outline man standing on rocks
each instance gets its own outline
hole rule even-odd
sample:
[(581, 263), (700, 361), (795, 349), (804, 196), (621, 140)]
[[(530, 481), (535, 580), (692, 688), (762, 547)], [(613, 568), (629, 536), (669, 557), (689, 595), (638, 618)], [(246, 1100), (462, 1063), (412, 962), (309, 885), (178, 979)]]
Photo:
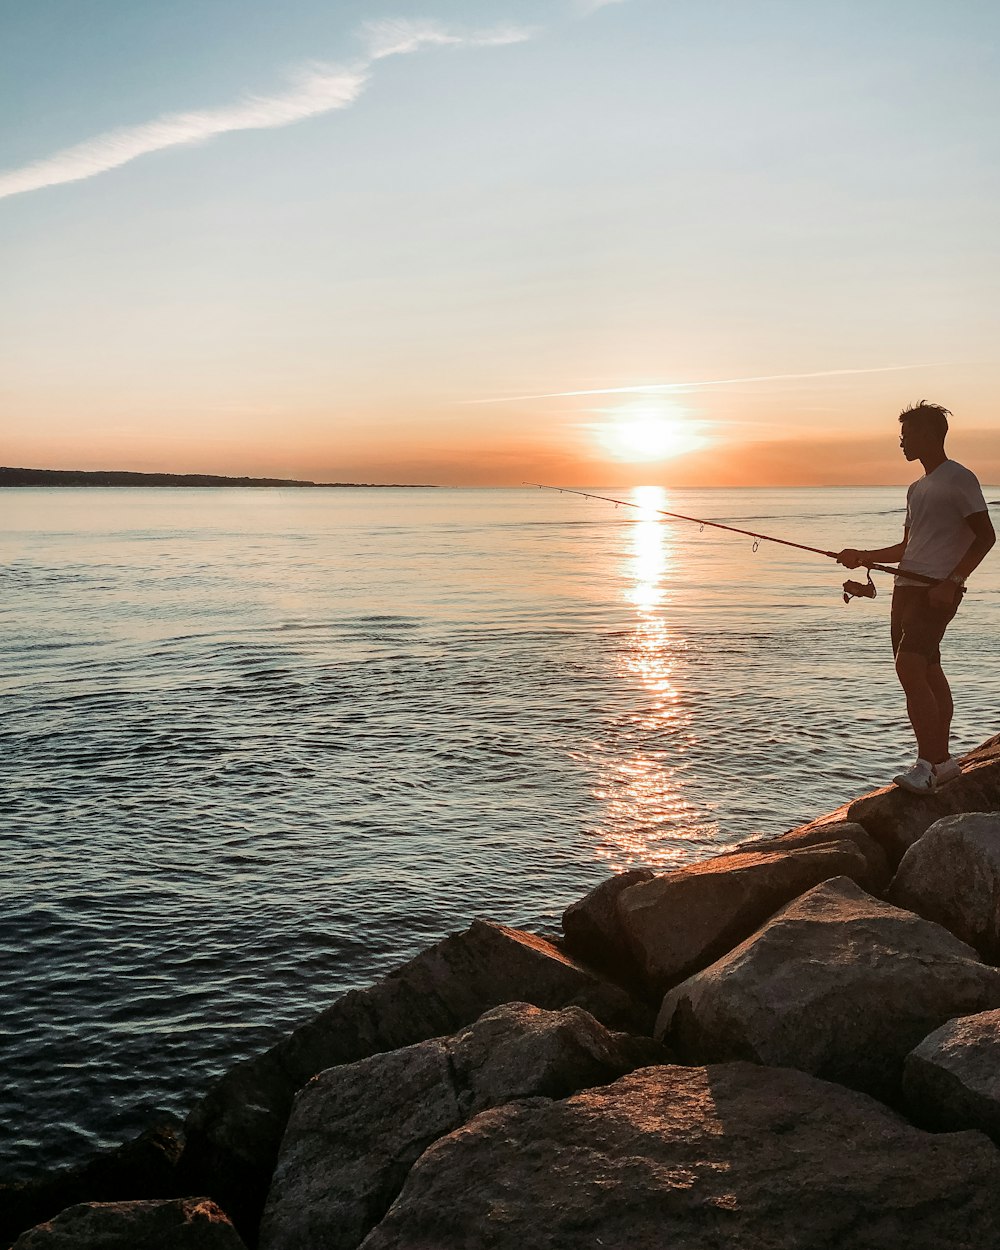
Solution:
[[(948, 752), (953, 703), (949, 684), (941, 666), (940, 642), (962, 599), (966, 578), (976, 569), (997, 540), (976, 474), (947, 457), (944, 447), (950, 411), (940, 406), (922, 401), (900, 413), (900, 446), (907, 461), (920, 460), (925, 474), (908, 488), (905, 526), (901, 543), (875, 550), (843, 549), (836, 558), (849, 569), (890, 561), (900, 561), (900, 573), (896, 575), (891, 610), (891, 636), (897, 675), (906, 697), (907, 713), (917, 740), (918, 758), (915, 765), (893, 778), (897, 785), (913, 793), (928, 794), (960, 775), (960, 767)], [(940, 579), (934, 585), (906, 577), (907, 571)]]

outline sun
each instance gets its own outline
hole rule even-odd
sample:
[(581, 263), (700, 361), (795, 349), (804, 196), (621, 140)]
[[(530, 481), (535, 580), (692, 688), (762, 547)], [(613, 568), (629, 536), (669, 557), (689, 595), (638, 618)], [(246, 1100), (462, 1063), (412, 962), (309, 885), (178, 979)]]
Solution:
[(608, 414), (611, 419), (598, 427), (602, 443), (615, 458), (624, 461), (659, 461), (685, 454), (704, 446), (706, 441), (688, 420), (683, 410), (661, 403), (653, 404), (647, 403), (619, 408)]
[(661, 417), (651, 416), (621, 423), (615, 431), (615, 438), (622, 450), (643, 459), (659, 459), (678, 454), (684, 447), (686, 441), (684, 433), (676, 424)]

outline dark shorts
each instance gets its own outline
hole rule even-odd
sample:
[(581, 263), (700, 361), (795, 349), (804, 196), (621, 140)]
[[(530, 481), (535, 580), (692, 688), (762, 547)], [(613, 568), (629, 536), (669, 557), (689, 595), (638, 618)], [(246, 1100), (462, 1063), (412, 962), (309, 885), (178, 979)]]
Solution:
[(894, 657), (901, 651), (919, 654), (933, 664), (940, 664), (940, 644), (946, 629), (958, 610), (964, 591), (959, 594), (951, 606), (943, 609), (928, 604), (927, 597), (930, 588), (903, 586), (894, 587), (891, 610), (891, 638)]

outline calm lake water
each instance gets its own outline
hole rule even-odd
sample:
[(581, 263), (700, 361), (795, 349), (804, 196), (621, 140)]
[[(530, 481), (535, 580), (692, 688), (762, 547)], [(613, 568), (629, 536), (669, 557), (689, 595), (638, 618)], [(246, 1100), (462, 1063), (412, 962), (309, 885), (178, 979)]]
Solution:
[[(272, 1042), (348, 988), (364, 984), (477, 915), (535, 929), (554, 928), (564, 907), (617, 868), (681, 865), (756, 832), (782, 832), (884, 782), (914, 755), (887, 644), (890, 578), (879, 576), (879, 599), (842, 604), (843, 571), (831, 561), (707, 529), (580, 498), (532, 490), (25, 490), (0, 491), (0, 619), (4, 653), (0, 764), (4, 861), (0, 900), (3, 1085), (0, 1112), (5, 1179), (66, 1161), (137, 1130), (158, 1107), (183, 1112), (217, 1073)], [(824, 548), (888, 545), (901, 535), (905, 489), (645, 491), (630, 495), (644, 504), (727, 521)], [(946, 642), (945, 663), (957, 691), (956, 742), (965, 751), (999, 729), (1000, 671), (994, 662), (1000, 559), (979, 573)]]

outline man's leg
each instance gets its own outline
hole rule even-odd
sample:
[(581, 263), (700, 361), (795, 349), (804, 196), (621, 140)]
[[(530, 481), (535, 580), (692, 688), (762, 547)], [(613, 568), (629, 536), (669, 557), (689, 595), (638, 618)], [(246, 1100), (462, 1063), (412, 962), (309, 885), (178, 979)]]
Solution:
[(944, 742), (945, 752), (949, 751), (950, 730), (954, 707), (950, 686), (939, 662), (928, 664), (927, 673), (927, 680), (938, 706), (939, 720), (944, 732)]
[(919, 756), (933, 764), (943, 762), (948, 756), (948, 726), (951, 718), (945, 719), (936, 694), (929, 678), (929, 661), (923, 656), (907, 650), (900, 650), (896, 656), (896, 671), (906, 697), (907, 712), (917, 740)]

